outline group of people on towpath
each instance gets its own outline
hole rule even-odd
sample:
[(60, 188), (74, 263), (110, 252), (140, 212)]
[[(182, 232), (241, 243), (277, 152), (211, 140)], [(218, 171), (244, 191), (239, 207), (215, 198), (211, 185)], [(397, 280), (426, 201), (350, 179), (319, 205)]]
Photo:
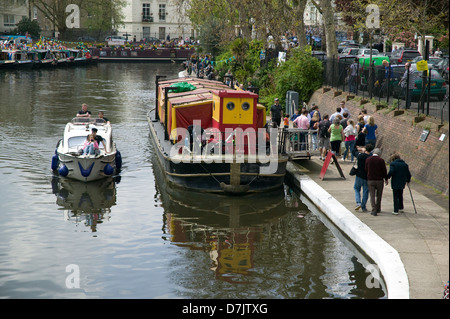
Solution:
[[(285, 128), (289, 127), (289, 121), (292, 121), (293, 127), (311, 131), (312, 150), (319, 150), (319, 159), (324, 161), (329, 151), (338, 156), (342, 153), (342, 160), (350, 159), (356, 169), (354, 186), (356, 211), (368, 212), (367, 203), (370, 197), (371, 215), (376, 216), (381, 212), (381, 203), (384, 186), (388, 184), (390, 178), (393, 195), (393, 210), (392, 214), (396, 215), (403, 212), (403, 191), (405, 187), (411, 181), (411, 174), (408, 166), (398, 153), (391, 154), (388, 171), (385, 160), (381, 156), (381, 150), (376, 147), (378, 132), (378, 127), (375, 122), (375, 117), (367, 115), (367, 110), (363, 109), (354, 120), (351, 115), (343, 100), (332, 115), (320, 114), (319, 107), (313, 103), (310, 110), (304, 107), (291, 117), (286, 113), (283, 124)], [(273, 126), (279, 127), (283, 116), (283, 110), (277, 97), (270, 109), (270, 114)]]

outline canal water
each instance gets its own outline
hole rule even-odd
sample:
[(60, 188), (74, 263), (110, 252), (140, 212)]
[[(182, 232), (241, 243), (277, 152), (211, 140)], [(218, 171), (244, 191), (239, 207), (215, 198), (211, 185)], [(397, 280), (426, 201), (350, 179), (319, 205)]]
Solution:
[[(275, 299), (370, 298), (385, 298), (385, 288), (372, 284), (361, 256), (344, 240), (288, 186), (270, 194), (235, 197), (212, 196), (181, 192), (168, 188), (152, 150), (146, 115), (148, 109), (155, 104), (155, 78), (157, 74), (175, 78), (181, 69), (178, 64), (100, 64), (96, 66), (64, 69), (0, 72), (0, 298), (213, 298), (222, 299), (271, 298)], [(87, 103), (94, 115), (101, 109), (112, 123), (115, 140), (123, 158), (123, 170), (115, 178), (86, 184), (53, 176), (50, 166), (56, 143), (62, 136), (65, 125), (80, 109), (82, 103)]]

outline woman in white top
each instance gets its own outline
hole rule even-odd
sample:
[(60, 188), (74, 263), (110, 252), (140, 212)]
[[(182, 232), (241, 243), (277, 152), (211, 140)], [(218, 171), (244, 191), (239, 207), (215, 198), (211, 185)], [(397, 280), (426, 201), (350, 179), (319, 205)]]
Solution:
[(355, 161), (354, 160), (353, 150), (355, 146), (356, 139), (357, 133), (357, 129), (355, 128), (354, 121), (350, 119), (347, 122), (347, 126), (344, 130), (345, 142), (345, 150), (342, 157), (342, 160), (346, 161), (345, 160), (349, 151), (350, 151), (351, 157), (351, 162)]

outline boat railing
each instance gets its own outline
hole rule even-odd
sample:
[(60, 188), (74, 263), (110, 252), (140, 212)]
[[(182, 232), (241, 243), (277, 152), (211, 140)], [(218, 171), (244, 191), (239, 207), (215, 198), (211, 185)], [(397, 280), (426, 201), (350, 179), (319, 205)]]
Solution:
[(311, 158), (311, 155), (315, 155), (319, 154), (318, 147), (318, 130), (308, 130), (296, 128), (278, 128), (278, 142), (279, 152), (287, 154), (291, 159)]
[(107, 122), (103, 119), (99, 118), (77, 117), (76, 117), (71, 120), (71, 122), (72, 124), (77, 125), (88, 125), (93, 124), (97, 126), (102, 126), (107, 124)]

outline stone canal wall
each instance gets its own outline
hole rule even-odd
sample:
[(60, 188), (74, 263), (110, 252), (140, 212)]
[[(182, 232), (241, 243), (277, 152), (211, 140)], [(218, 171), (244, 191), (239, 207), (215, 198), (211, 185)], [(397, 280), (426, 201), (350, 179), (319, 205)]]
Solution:
[[(448, 196), (449, 192), (449, 123), (440, 124), (440, 119), (429, 117), (417, 117), (417, 111), (411, 110), (399, 112), (391, 108), (381, 108), (368, 101), (363, 100), (359, 97), (354, 97), (345, 92), (338, 91), (331, 89), (321, 88), (314, 93), (308, 104), (316, 103), (322, 115), (326, 113), (330, 115), (335, 112), (341, 101), (345, 101), (352, 118), (356, 119), (362, 108), (366, 109), (369, 115), (374, 116), (378, 129), (377, 145), (382, 151), (382, 156), (387, 163), (391, 154), (397, 150), (409, 166), (412, 176), (420, 182), (432, 187)], [(430, 131), (425, 141), (421, 141), (421, 137), (424, 130)], [(445, 137), (440, 141), (443, 133)]]

